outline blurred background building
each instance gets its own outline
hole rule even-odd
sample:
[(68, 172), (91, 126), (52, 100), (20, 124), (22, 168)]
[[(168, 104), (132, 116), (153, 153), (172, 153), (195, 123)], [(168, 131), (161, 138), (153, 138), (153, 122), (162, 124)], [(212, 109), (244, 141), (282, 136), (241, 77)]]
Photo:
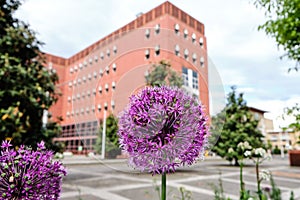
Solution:
[(162, 59), (170, 62), (172, 68), (182, 75), (185, 88), (198, 97), (201, 102), (205, 105), (207, 114), (209, 113), (208, 70), (207, 43), (203, 24), (169, 2), (166, 2), (144, 14), (139, 12), (136, 19), (67, 59), (46, 53), (47, 67), (56, 70), (59, 76), (60, 80), (57, 86), (62, 94), (54, 107), (49, 111), (53, 118), (62, 116), (62, 135), (55, 140), (65, 142), (67, 151), (77, 153), (83, 149), (87, 152), (92, 152), (99, 130), (99, 123), (109, 113), (116, 115), (128, 104), (128, 97), (139, 89), (145, 86), (145, 77), (153, 64), (158, 64)]

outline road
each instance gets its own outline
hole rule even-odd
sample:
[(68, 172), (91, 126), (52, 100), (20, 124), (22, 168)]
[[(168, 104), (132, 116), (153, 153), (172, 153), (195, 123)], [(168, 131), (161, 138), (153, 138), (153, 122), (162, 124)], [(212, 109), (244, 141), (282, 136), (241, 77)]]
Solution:
[[(159, 175), (152, 176), (151, 174), (143, 173), (138, 172), (127, 166), (127, 160), (94, 160), (92, 161), (87, 158), (76, 159), (76, 157), (71, 159), (64, 159), (63, 161), (67, 168), (68, 174), (63, 181), (63, 189), (61, 197), (62, 200), (158, 200), (158, 193), (155, 189), (159, 185), (160, 179)], [(168, 200), (172, 200), (179, 196), (179, 188), (182, 187), (186, 190), (191, 192), (193, 200), (210, 200), (214, 199), (214, 192), (211, 185), (213, 184), (217, 185), (221, 176), (225, 195), (233, 199), (239, 199), (239, 167), (230, 166), (227, 161), (220, 159), (207, 159), (204, 161), (198, 161), (195, 165), (178, 169), (175, 174), (167, 174), (167, 188)], [(291, 189), (294, 192), (296, 200), (300, 200), (300, 167), (293, 167), (289, 166), (288, 158), (275, 157), (270, 161), (265, 161), (261, 167), (270, 170), (274, 177), (276, 184), (281, 190), (283, 199), (289, 199)], [(255, 191), (256, 187), (255, 168), (252, 162), (249, 161), (244, 169), (244, 181), (247, 189), (251, 191)], [(262, 187), (265, 188), (269, 187), (269, 181), (262, 181)]]

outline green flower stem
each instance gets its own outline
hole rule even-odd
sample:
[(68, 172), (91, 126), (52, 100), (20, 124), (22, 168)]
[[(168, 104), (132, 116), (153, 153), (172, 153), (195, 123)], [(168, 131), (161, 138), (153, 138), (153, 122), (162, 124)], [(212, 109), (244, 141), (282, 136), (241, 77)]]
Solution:
[(256, 165), (256, 172), (257, 186), (257, 192), (260, 200), (262, 200), (262, 192), (260, 186), (261, 181), (259, 175), (259, 163), (257, 160)]
[(240, 161), (239, 165), (240, 163), (240, 196), (242, 199), (243, 195), (244, 197), (245, 185), (243, 181), (243, 161)]
[(162, 175), (162, 178), (161, 181), (162, 179), (161, 184), (161, 200), (166, 200), (166, 174), (165, 171)]

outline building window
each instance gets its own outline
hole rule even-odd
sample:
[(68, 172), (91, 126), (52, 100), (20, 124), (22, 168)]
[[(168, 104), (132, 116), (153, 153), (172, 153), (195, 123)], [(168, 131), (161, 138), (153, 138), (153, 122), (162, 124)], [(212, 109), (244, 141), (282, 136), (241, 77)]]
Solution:
[(92, 90), (94, 95), (96, 95), (96, 89), (95, 88)]
[(182, 67), (182, 71), (183, 85), (185, 86), (189, 86), (188, 81), (188, 69), (186, 67)]
[(200, 47), (203, 47), (204, 43), (204, 41), (202, 37), (199, 38), (199, 43)]
[(156, 24), (154, 30), (155, 28), (155, 33), (158, 34), (159, 34), (160, 30), (160, 24)]
[(103, 74), (103, 70), (101, 68), (99, 71), (100, 76), (104, 75)]
[(145, 51), (145, 58), (148, 59), (150, 58), (150, 51), (151, 50), (147, 49)]
[(193, 71), (192, 72), (192, 78), (193, 76), (192, 81), (192, 85), (193, 83), (192, 88), (194, 89), (198, 89), (198, 76), (197, 72)]
[(107, 67), (105, 68), (107, 75), (109, 72), (109, 66), (105, 66)]
[(93, 74), (95, 79), (96, 77), (97, 79), (97, 72), (95, 72)]
[(113, 46), (113, 50), (114, 54), (117, 54), (117, 47), (115, 46)]
[(145, 37), (148, 39), (150, 36), (150, 29), (146, 29), (145, 32)]
[(116, 86), (116, 84), (113, 80), (112, 85), (112, 89), (114, 90)]
[(68, 83), (69, 87), (72, 87), (72, 82), (70, 82)]
[(200, 66), (203, 67), (204, 67), (204, 61), (205, 63), (204, 57), (201, 57), (200, 60)]
[(98, 60), (98, 58), (95, 54), (94, 59), (96, 63)]
[(110, 55), (110, 51), (111, 50), (107, 49), (106, 53), (109, 58)]
[(196, 34), (194, 32), (192, 35), (192, 42), (195, 43), (196, 39)]
[(115, 104), (114, 100), (111, 100), (111, 106), (113, 110), (115, 108)]
[(160, 53), (160, 47), (161, 46), (157, 45), (155, 47), (155, 54), (157, 57)]
[(107, 83), (106, 82), (105, 87), (105, 89), (108, 93), (109, 87)]
[(90, 74), (88, 74), (88, 79), (91, 80), (92, 79), (92, 75)]
[(75, 73), (76, 71), (77, 73), (78, 68), (76, 65), (74, 68)]
[(189, 53), (188, 49), (185, 49), (184, 51), (184, 55), (185, 59), (187, 59), (189, 54)]
[(176, 44), (175, 47), (175, 53), (178, 57), (180, 54), (180, 48), (178, 44)]
[(79, 86), (81, 83), (81, 79), (79, 78), (77, 82), (78, 82)]
[(108, 106), (107, 102), (105, 102), (104, 105), (104, 109), (107, 110)]
[(188, 30), (186, 29), (184, 29), (184, 38), (187, 38), (188, 36)]
[(68, 102), (72, 101), (71, 100), (71, 97), (69, 95), (68, 97)]
[(85, 81), (86, 83), (86, 77), (85, 76), (82, 78), (84, 83)]
[(90, 57), (89, 62), (92, 66), (93, 59), (91, 58)]
[(103, 61), (104, 57), (104, 53), (102, 51), (100, 54), (100, 57)]
[(180, 28), (179, 24), (175, 24), (174, 27), (175, 34), (179, 35)]
[(116, 71), (116, 64), (114, 62), (112, 65), (113, 70)]
[(192, 58), (195, 65), (197, 58), (197, 54), (195, 53), (193, 53)]
[(79, 65), (79, 69), (82, 69), (83, 68), (83, 64), (81, 62)]
[(99, 112), (101, 111), (101, 105), (99, 103), (97, 107)]
[(73, 73), (73, 68), (71, 67), (70, 69), (70, 73)]
[(84, 61), (84, 66), (87, 67), (87, 61)]
[(77, 81), (75, 79), (73, 82), (74, 87), (75, 86), (77, 85)]
[(102, 93), (102, 86), (99, 86), (98, 89), (99, 93)]

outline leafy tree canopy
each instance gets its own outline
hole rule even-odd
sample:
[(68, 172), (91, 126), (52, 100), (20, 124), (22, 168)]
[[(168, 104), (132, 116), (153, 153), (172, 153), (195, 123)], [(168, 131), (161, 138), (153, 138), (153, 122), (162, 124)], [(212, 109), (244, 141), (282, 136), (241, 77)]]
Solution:
[(160, 64), (154, 64), (152, 67), (151, 72), (147, 75), (145, 77), (147, 85), (154, 86), (168, 85), (171, 86), (182, 87), (183, 83), (182, 77), (176, 72), (177, 71), (172, 70), (171, 65), (170, 63), (164, 60), (163, 60), (158, 63)]
[[(290, 123), (287, 128), (291, 128), (292, 130), (296, 132), (300, 131), (300, 106), (297, 102), (294, 106), (285, 108), (284, 111), (283, 119), (285, 119), (286, 116), (292, 117), (294, 118), (293, 122)], [(300, 138), (299, 136), (297, 143), (300, 144)]]
[(225, 107), (220, 113), (213, 117), (212, 116), (211, 129), (212, 135), (210, 139), (212, 141), (211, 144), (213, 144), (213, 141), (217, 141), (211, 149), (220, 156), (230, 161), (235, 160), (237, 165), (237, 160), (239, 155), (238, 144), (242, 142), (247, 142), (254, 148), (262, 147), (264, 145), (262, 140), (263, 136), (259, 130), (257, 129), (258, 121), (254, 119), (252, 114), (247, 106), (246, 102), (243, 97), (243, 93), (236, 94), (236, 88), (232, 86), (232, 91), (228, 94), (227, 98), (227, 102)]
[(14, 145), (18, 145), (22, 144), (35, 146), (41, 140), (45, 141), (47, 148), (52, 148), (51, 139), (58, 134), (59, 128), (54, 121), (47, 125), (43, 125), (42, 119), (44, 111), (49, 109), (51, 105), (53, 105), (57, 99), (57, 95), (55, 91), (55, 84), (58, 78), (55, 72), (49, 71), (45, 68), (45, 62), (39, 48), (43, 44), (36, 39), (35, 32), (30, 29), (29, 25), (14, 17), (13, 14), (18, 9), (21, 4), (21, 0), (5, 0), (0, 2), (0, 95), (0, 140), (11, 138)]
[(265, 30), (266, 34), (274, 38), (279, 46), (283, 47), (286, 52), (285, 56), (286, 56), (290, 59), (295, 60), (296, 62), (295, 70), (298, 70), (298, 66), (300, 61), (300, 6), (300, 0), (254, 0), (254, 4), (258, 7), (265, 9), (265, 14), (268, 20), (258, 28), (261, 30)]
[(300, 106), (297, 102), (293, 107), (288, 107), (284, 109), (285, 113), (285, 115), (290, 116), (291, 116), (295, 119), (294, 120), (291, 124), (289, 124), (288, 128), (292, 128), (295, 131), (300, 131)]

